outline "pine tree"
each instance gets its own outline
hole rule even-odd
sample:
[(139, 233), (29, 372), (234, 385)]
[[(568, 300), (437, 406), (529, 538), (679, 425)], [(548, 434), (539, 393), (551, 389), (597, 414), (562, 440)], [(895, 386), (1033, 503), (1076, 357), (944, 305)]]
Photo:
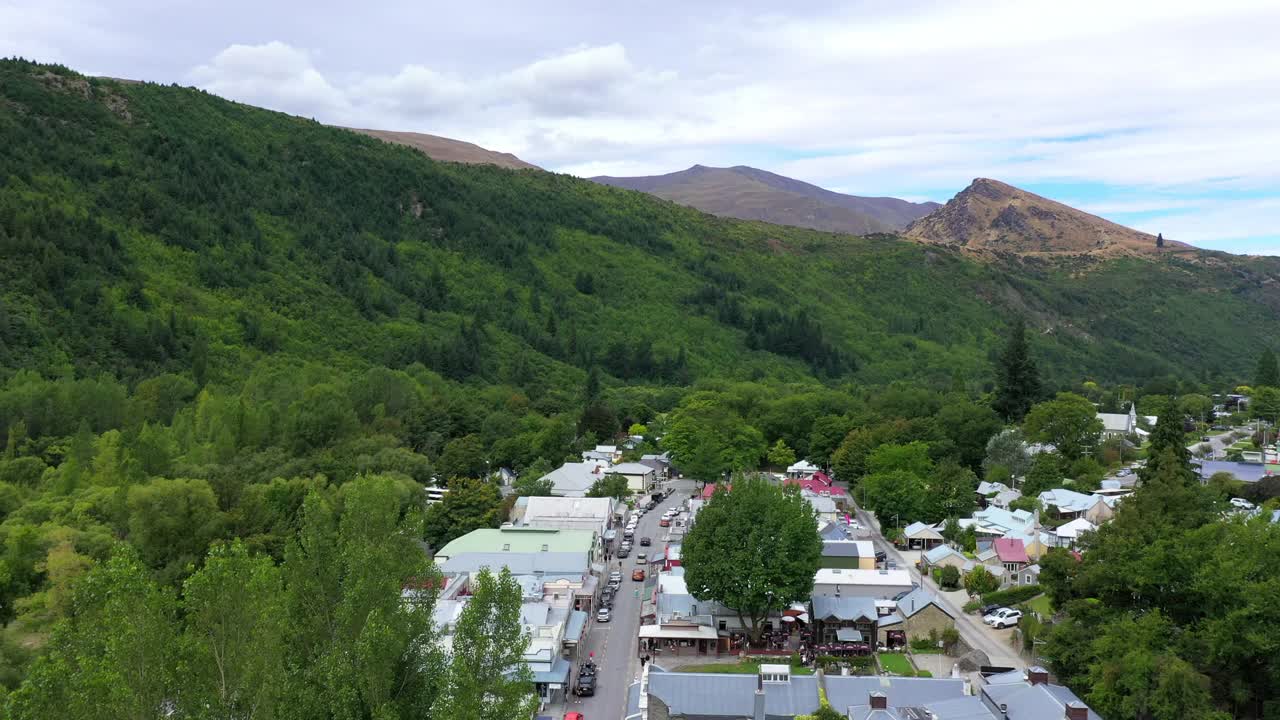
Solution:
[(1190, 465), (1191, 456), (1186, 444), (1182, 428), (1182, 419), (1179, 413), (1166, 412), (1161, 414), (1151, 434), (1147, 450), (1147, 463), (1138, 473), (1140, 482), (1144, 484), (1159, 476), (1171, 477), (1177, 475), (1190, 480), (1194, 474)]
[(1267, 347), (1259, 359), (1255, 375), (1254, 383), (1255, 387), (1280, 387), (1280, 366), (1278, 366), (1276, 354), (1271, 349)]
[(1041, 394), (1041, 386), (1037, 368), (1030, 355), (1026, 337), (1025, 321), (1018, 317), (1011, 326), (1007, 343), (998, 361), (997, 368), (997, 391), (992, 407), (1010, 422), (1020, 422)]
[(1159, 233), (1156, 240), (1156, 245), (1158, 249), (1164, 247), (1164, 240), (1162, 234), (1163, 233)]

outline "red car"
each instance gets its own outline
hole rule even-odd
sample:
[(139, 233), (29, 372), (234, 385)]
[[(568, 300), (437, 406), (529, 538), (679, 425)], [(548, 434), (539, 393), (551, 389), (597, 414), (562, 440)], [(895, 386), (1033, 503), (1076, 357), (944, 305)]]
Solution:
[(645, 578), (645, 571), (642, 569), (637, 569), (633, 572), (632, 577), (633, 581), (643, 581)]
[(580, 713), (576, 712), (567, 712), (564, 716), (564, 720), (584, 720), (584, 716)]
[(662, 527), (668, 527), (670, 526), (670, 522), (668, 519), (664, 518), (659, 521), (659, 526)]

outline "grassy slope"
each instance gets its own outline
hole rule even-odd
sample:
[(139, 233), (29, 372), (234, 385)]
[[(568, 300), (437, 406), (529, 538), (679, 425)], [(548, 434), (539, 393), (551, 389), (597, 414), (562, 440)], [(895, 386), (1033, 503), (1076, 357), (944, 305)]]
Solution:
[[(129, 378), (188, 368), (207, 343), (211, 376), (231, 382), (254, 357), (280, 352), (343, 367), (422, 361), (460, 379), (523, 384), (542, 391), (580, 382), (583, 368), (607, 355), (611, 344), (650, 345), (656, 358), (673, 361), (685, 349), (689, 367), (685, 376), (806, 380), (813, 369), (798, 357), (747, 348), (746, 322), (726, 323), (693, 295), (712, 290), (750, 311), (803, 312), (820, 322), (821, 338), (857, 361), (857, 380), (878, 383), (909, 377), (947, 384), (955, 374), (981, 384), (1005, 321), (1013, 311), (1030, 313), (1047, 332), (1035, 339), (1047, 368), (1061, 379), (1131, 380), (1167, 373), (1246, 373), (1266, 333), (1275, 331), (1276, 292), (1234, 264), (1191, 269), (1173, 262), (1120, 261), (1083, 268), (1011, 260), (981, 265), (951, 251), (881, 237), (859, 238), (715, 218), (643, 195), (548, 173), (435, 163), (409, 149), (186, 89), (83, 79), (58, 68), (0, 62), (0, 136), (11, 151), (0, 158), (0, 281), (0, 369), (107, 371)], [(484, 353), (447, 359), (470, 323), (480, 328)], [(636, 382), (671, 382), (679, 376), (655, 373), (626, 378)], [(595, 292), (579, 293), (574, 279), (590, 274)]]

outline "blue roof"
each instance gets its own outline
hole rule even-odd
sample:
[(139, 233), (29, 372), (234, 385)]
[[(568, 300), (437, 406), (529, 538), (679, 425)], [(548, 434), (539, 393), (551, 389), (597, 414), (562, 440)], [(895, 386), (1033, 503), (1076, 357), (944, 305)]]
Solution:
[(935, 564), (952, 555), (954, 555), (964, 559), (964, 555), (949, 545), (940, 545), (925, 553), (924, 557), (927, 562), (931, 564)]
[(1218, 472), (1226, 472), (1234, 476), (1239, 481), (1252, 483), (1260, 481), (1267, 476), (1267, 466), (1263, 464), (1220, 461), (1207, 461), (1200, 462), (1200, 473), (1202, 478), (1208, 478)]
[(841, 621), (862, 619), (868, 621), (873, 621), (877, 616), (875, 599), (871, 597), (847, 597), (816, 596), (812, 598), (813, 620), (825, 620), (829, 618), (834, 618)]

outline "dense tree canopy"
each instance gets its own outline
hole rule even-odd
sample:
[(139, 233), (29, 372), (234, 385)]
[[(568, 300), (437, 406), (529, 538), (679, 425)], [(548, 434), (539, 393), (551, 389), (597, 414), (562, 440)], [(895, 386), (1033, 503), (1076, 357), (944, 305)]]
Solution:
[(769, 613), (784, 610), (793, 602), (806, 599), (812, 594), (814, 575), (819, 566), (822, 544), (817, 532), (813, 510), (794, 487), (787, 490), (758, 477), (740, 475), (733, 480), (732, 490), (716, 492), (699, 512), (697, 521), (685, 537), (682, 547), (682, 561), (689, 590), (697, 599), (717, 601), (737, 612), (745, 627), (749, 627), (754, 642), (759, 642), (763, 623)]

